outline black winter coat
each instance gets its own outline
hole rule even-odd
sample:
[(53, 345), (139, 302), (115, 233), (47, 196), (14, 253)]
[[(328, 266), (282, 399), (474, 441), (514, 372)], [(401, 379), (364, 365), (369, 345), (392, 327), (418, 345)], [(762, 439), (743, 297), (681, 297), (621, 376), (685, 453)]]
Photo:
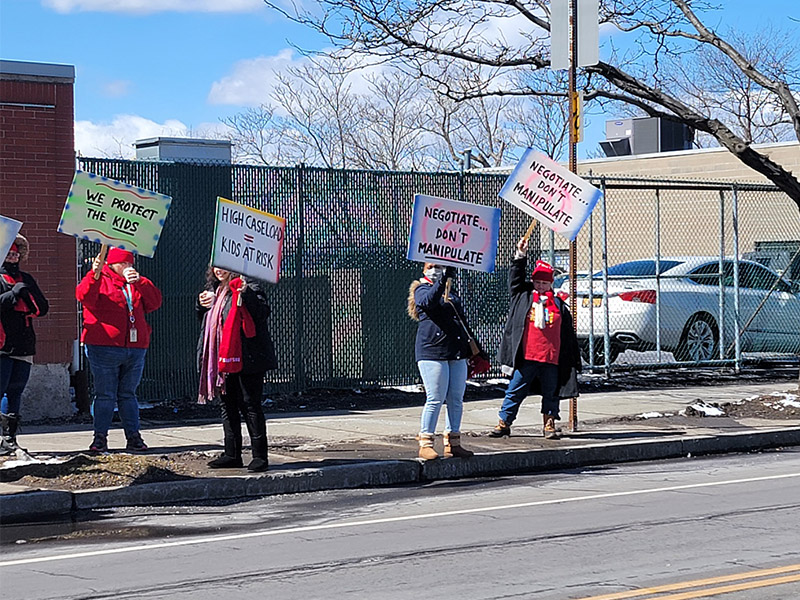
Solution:
[[(271, 310), (266, 297), (266, 292), (258, 281), (244, 279), (248, 284), (242, 288), (241, 294), (242, 302), (253, 319), (256, 329), (256, 335), (252, 338), (242, 337), (242, 374), (248, 374), (263, 373), (267, 371), (276, 369), (278, 365), (273, 342), (268, 325), (268, 320)], [(197, 367), (200, 372), (201, 366), (204, 334), (207, 320), (210, 310), (201, 306), (198, 299), (196, 303), (196, 311), (202, 325), (197, 350)], [(223, 324), (229, 313), (231, 298), (229, 293), (227, 303), (223, 311)], [(215, 292), (218, 286), (209, 284), (204, 289)]]
[(456, 360), (469, 358), (471, 354), (467, 333), (464, 328), (467, 323), (460, 298), (452, 289), (449, 295), (449, 302), (445, 302), (443, 298), (447, 279), (443, 277), (433, 284), (424, 279), (413, 282), (410, 291), (416, 310), (414, 316), (419, 322), (415, 343), (415, 360)]
[[(498, 359), (504, 371), (510, 374), (524, 358), (522, 350), (522, 340), (527, 319), (533, 300), (533, 282), (527, 278), (527, 257), (512, 260), (509, 275), (510, 311), (498, 352)], [(577, 338), (574, 331), (571, 314), (566, 304), (559, 298), (555, 298), (561, 315), (561, 325), (560, 332), (561, 340), (558, 364), (559, 370), (559, 383), (558, 394), (559, 398), (572, 398), (578, 396), (577, 374), (582, 368)], [(531, 389), (531, 394), (539, 394), (539, 389)]]
[(39, 317), (46, 315), (49, 309), (49, 304), (32, 275), (19, 270), (23, 282), (28, 288), (20, 294), (14, 292), (14, 285), (7, 282), (2, 275), (9, 274), (4, 266), (0, 266), (0, 318), (7, 339), (2, 349), (2, 353), (14, 356), (33, 356), (36, 352), (36, 338), (33, 326), (33, 320), (25, 313), (14, 309), (20, 297), (27, 299), (32, 298), (39, 310)]

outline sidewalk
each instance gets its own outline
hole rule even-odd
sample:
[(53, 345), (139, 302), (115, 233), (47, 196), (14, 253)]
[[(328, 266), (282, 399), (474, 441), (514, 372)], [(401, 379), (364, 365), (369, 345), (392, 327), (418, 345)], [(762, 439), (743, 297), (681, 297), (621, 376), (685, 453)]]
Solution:
[[(741, 418), (678, 415), (696, 401), (720, 404), (797, 388), (796, 382), (767, 383), (588, 393), (578, 399), (578, 431), (572, 432), (567, 428), (568, 402), (562, 402), (563, 440), (543, 440), (537, 396), (524, 404), (510, 438), (494, 439), (486, 435), (496, 422), (500, 399), (465, 402), (462, 426), (462, 444), (477, 454), (472, 459), (417, 460), (415, 439), (422, 407), (267, 415), (270, 447), (270, 471), (252, 475), (241, 469), (211, 471), (204, 467), (207, 460), (220, 452), (222, 431), (220, 423), (171, 425), (142, 422), (143, 435), (151, 450), (140, 458), (122, 453), (125, 443), (121, 429), (113, 429), (109, 437), (110, 460), (170, 460), (188, 465), (191, 474), (175, 474), (174, 480), (79, 489), (61, 485), (53, 465), (29, 464), (3, 469), (5, 483), (0, 483), (0, 516), (5, 520), (30, 520), (82, 510), (114, 506), (174, 504), (321, 490), (418, 483), (437, 479), (494, 476), (613, 463), (761, 449), (800, 444), (800, 419)], [(90, 425), (62, 427), (28, 427), (20, 436), (20, 441), (37, 460), (62, 461), (61, 470), (74, 463), (74, 471), (96, 459), (85, 454), (92, 435)], [(24, 483), (19, 474), (39, 475), (39, 485)], [(441, 453), (441, 438), (436, 447)]]

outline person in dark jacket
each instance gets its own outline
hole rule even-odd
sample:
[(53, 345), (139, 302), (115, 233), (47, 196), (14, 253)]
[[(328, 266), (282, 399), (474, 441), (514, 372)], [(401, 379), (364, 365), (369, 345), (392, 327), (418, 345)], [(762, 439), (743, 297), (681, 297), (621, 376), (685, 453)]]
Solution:
[(262, 407), (263, 381), (267, 370), (277, 369), (277, 360), (267, 322), (270, 312), (265, 292), (258, 283), (217, 267), (208, 269), (206, 287), (199, 295), (195, 306), (202, 323), (201, 335), (198, 344), (198, 363), (200, 381), (198, 402), (204, 404), (219, 396), (221, 400), (221, 414), (224, 437), (224, 454), (208, 463), (210, 468), (228, 468), (243, 467), (241, 417), (245, 420), (251, 442), (252, 460), (246, 468), (253, 473), (268, 470), (268, 454), (266, 424)]
[(444, 438), (444, 456), (467, 458), (474, 453), (463, 448), (460, 441), (460, 429), (468, 368), (467, 361), (472, 355), (464, 312), (460, 298), (452, 289), (444, 299), (447, 283), (455, 274), (455, 269), (451, 267), (446, 268), (425, 262), (423, 277), (410, 285), (408, 303), (408, 314), (419, 323), (415, 344), (415, 356), (426, 393), (426, 402), (422, 412), (419, 439), (419, 457), (427, 460), (439, 458), (434, 448), (435, 430), (442, 405), (446, 404), (446, 414)]
[(36, 349), (36, 339), (33, 324), (34, 318), (46, 315), (49, 309), (49, 304), (33, 277), (29, 274), (20, 270), (20, 263), (26, 260), (29, 254), (29, 245), (27, 239), (21, 235), (17, 235), (7, 254), (0, 270), (0, 354), (0, 420), (2, 424), (2, 437), (0, 441), (0, 455), (13, 454), (19, 448), (16, 437), (19, 423), (22, 395), (29, 378)]
[(559, 439), (559, 434), (554, 422), (560, 419), (559, 408), (561, 398), (578, 397), (577, 374), (581, 369), (580, 355), (571, 315), (567, 306), (552, 290), (553, 268), (543, 261), (537, 261), (530, 280), (526, 280), (528, 240), (523, 237), (519, 242), (509, 273), (510, 311), (500, 346), (498, 356), (503, 372), (511, 376), (499, 414), (499, 424), (489, 433), (491, 437), (509, 436), (521, 405), (528, 393), (542, 393), (543, 434), (548, 439)]
[(98, 257), (94, 259), (92, 270), (85, 275), (76, 288), (76, 298), (82, 303), (83, 325), (81, 337), (93, 377), (95, 397), (93, 404), (94, 438), (89, 448), (90, 452), (103, 453), (108, 451), (107, 436), (112, 422), (116, 404), (127, 440), (126, 449), (132, 452), (143, 452), (149, 450), (140, 433), (139, 409), (136, 392), (143, 373), (145, 357), (150, 341), (151, 329), (145, 318), (146, 314), (158, 309), (162, 302), (162, 294), (152, 281), (138, 273), (133, 266), (134, 256), (130, 251), (112, 247), (108, 252), (105, 263)]

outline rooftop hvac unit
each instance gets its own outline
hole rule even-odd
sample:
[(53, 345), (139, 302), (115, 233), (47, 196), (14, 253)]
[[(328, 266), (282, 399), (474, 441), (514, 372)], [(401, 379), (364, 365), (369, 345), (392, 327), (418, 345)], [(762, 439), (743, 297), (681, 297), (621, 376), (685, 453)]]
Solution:
[(652, 117), (610, 120), (606, 122), (606, 140), (599, 143), (607, 157), (645, 154), (690, 149), (693, 141), (693, 130), (686, 125), (672, 120)]

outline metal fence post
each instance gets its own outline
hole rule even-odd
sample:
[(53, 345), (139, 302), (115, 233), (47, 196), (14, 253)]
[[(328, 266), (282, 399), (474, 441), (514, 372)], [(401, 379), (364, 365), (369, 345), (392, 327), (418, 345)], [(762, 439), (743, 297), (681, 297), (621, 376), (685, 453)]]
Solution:
[[(603, 270), (603, 303), (604, 325), (604, 337), (603, 341), (604, 349), (604, 357), (605, 377), (610, 378), (610, 322), (608, 302), (608, 236), (606, 185), (604, 177), (603, 182), (602, 211), (602, 242), (603, 248), (602, 252)], [(593, 277), (590, 281), (590, 285), (593, 286)], [(590, 353), (594, 350), (590, 347)]]
[(304, 183), (305, 165), (301, 163), (297, 166), (296, 183), (297, 207), (298, 212), (297, 221), (298, 232), (295, 253), (295, 354), (294, 358), (295, 364), (295, 384), (298, 390), (305, 390), (305, 377), (303, 345), (304, 341), (304, 242), (305, 235), (304, 202)]
[(738, 186), (734, 184), (732, 190), (733, 201), (732, 204), (732, 218), (733, 234), (734, 256), (733, 266), (734, 286), (734, 322), (735, 356), (735, 371), (740, 373), (741, 363), (740, 310), (740, 297), (739, 293), (740, 289), (739, 272), (739, 238), (738, 193)]
[(655, 254), (656, 306), (656, 359), (658, 363), (662, 363), (661, 346), (661, 292), (660, 288), (661, 282), (661, 240), (660, 236), (661, 216), (660, 188), (656, 188), (655, 193)]
[(720, 190), (720, 238), (719, 271), (718, 283), (719, 293), (719, 324), (718, 328), (719, 344), (719, 359), (725, 359), (725, 338), (724, 333), (725, 303), (724, 268), (725, 246), (725, 209), (724, 190)]

